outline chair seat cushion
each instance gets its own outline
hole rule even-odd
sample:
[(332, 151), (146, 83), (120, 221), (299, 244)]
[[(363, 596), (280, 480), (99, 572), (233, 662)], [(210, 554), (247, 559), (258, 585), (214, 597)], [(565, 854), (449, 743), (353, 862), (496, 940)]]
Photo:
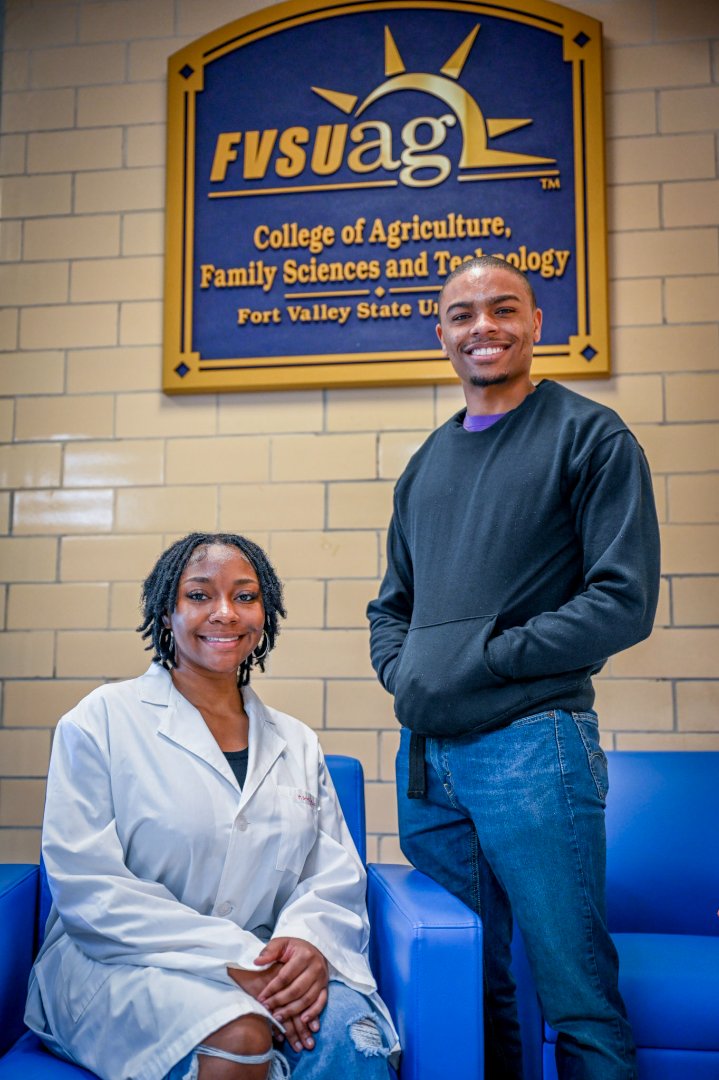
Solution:
[[(663, 1049), (719, 1051), (719, 937), (670, 934), (614, 933), (613, 937), (620, 959), (620, 989), (625, 1002), (637, 1046)], [(546, 1036), (549, 1041), (556, 1041), (556, 1033), (547, 1027)]]
[(44, 1049), (41, 1043), (33, 1033), (27, 1032), (0, 1060), (0, 1080), (75, 1080), (96, 1080), (93, 1074), (82, 1068), (59, 1059)]

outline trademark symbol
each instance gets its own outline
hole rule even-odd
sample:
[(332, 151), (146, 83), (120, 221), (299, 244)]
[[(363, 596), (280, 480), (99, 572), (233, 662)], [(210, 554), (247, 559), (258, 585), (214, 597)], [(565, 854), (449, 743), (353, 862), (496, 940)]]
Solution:
[(561, 188), (560, 178), (548, 178), (544, 177), (539, 180), (543, 190), (557, 190)]

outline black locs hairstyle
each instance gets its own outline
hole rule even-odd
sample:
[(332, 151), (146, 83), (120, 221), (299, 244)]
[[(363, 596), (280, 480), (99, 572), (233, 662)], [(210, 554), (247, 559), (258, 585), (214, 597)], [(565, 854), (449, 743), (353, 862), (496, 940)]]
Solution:
[(163, 622), (163, 617), (175, 609), (180, 577), (197, 548), (213, 545), (235, 546), (251, 564), (257, 573), (265, 612), (264, 634), (266, 640), (259, 645), (260, 656), (252, 652), (241, 665), (238, 672), (238, 684), (242, 686), (248, 684), (251, 671), (255, 664), (264, 672), (264, 658), (274, 647), (279, 631), (279, 618), (286, 616), (283, 599), (281, 582), (265, 553), (258, 545), (240, 535), (223, 533), (211, 534), (194, 532), (177, 541), (164, 551), (143, 583), (142, 592), (143, 621), (137, 629), (144, 640), (151, 639), (146, 650), (155, 649), (152, 659), (169, 670), (174, 665), (174, 651), (169, 634)]

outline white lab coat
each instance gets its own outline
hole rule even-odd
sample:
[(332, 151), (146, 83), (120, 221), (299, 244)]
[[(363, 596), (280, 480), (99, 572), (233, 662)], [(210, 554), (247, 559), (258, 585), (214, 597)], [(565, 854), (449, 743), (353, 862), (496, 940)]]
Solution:
[(26, 1023), (54, 1048), (108, 1080), (161, 1080), (171, 1067), (212, 1031), (240, 1015), (264, 1010), (229, 977), (227, 967), (254, 969), (253, 962), (271, 936), (294, 936), (310, 941), (326, 956), (332, 976), (373, 998), (386, 1018), (367, 960), (369, 928), (365, 905), (365, 873), (343, 818), (315, 733), (296, 719), (265, 706), (249, 687), (242, 690), (249, 721), (249, 763), (243, 791), (199, 712), (175, 688), (168, 672), (154, 662), (141, 678), (99, 687), (59, 721), (48, 778), (43, 853), (53, 899), (46, 938), (31, 975)]

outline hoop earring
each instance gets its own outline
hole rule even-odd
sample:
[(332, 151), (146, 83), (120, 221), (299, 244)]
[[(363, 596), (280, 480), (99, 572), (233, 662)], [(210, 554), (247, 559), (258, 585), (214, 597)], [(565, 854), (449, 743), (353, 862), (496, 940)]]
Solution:
[(175, 665), (175, 641), (173, 631), (169, 628), (165, 627), (160, 633), (159, 638), (160, 649), (168, 655), (164, 659), (173, 666)]
[(270, 649), (269, 639), (266, 630), (263, 633), (263, 637), (260, 643), (251, 654), (252, 659), (258, 662), (264, 659), (267, 655)]

